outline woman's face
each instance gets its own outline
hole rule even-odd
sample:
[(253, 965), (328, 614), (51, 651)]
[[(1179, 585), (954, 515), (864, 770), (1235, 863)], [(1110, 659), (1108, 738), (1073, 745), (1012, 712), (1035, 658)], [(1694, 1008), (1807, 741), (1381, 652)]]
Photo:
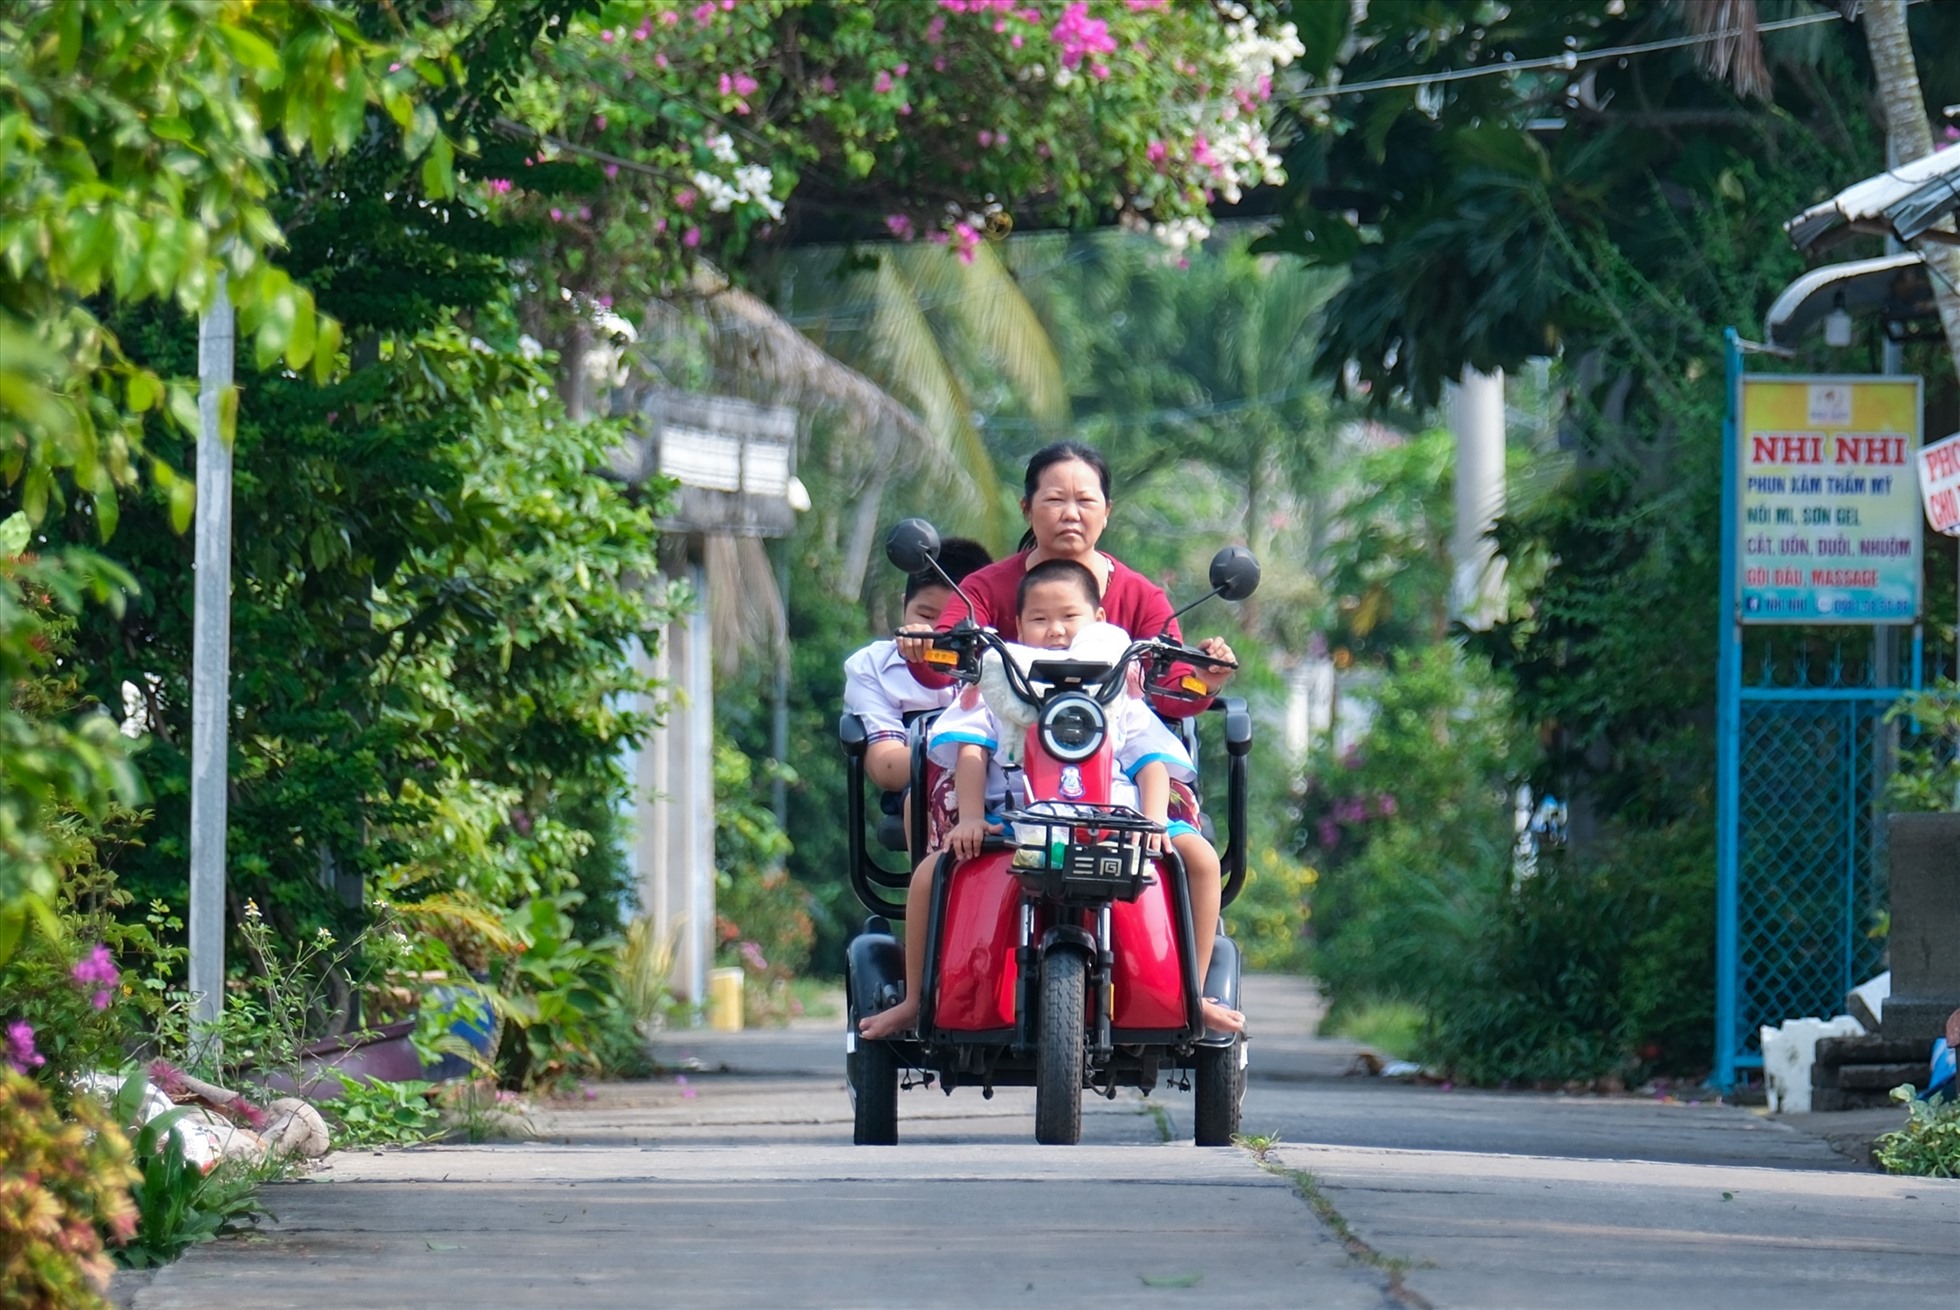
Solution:
[(1023, 504), (1024, 513), (1035, 538), (1037, 549), (1049, 557), (1078, 558), (1093, 551), (1107, 522), (1109, 509), (1096, 470), (1081, 460), (1065, 460), (1044, 469), (1032, 498)]

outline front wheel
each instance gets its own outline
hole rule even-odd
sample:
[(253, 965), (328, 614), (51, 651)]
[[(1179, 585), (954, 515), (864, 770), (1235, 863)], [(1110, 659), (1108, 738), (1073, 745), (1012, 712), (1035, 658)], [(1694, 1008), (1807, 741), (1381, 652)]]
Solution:
[(1082, 1088), (1085, 1064), (1085, 1030), (1086, 960), (1075, 950), (1056, 950), (1046, 955), (1042, 963), (1041, 993), (1037, 1019), (1036, 1086), (1036, 1139), (1043, 1145), (1074, 1145), (1080, 1141)]
[(1238, 1035), (1226, 1047), (1202, 1046), (1195, 1050), (1194, 1105), (1194, 1144), (1201, 1146), (1228, 1146), (1239, 1132), (1241, 1105), (1244, 1089), (1244, 1036)]

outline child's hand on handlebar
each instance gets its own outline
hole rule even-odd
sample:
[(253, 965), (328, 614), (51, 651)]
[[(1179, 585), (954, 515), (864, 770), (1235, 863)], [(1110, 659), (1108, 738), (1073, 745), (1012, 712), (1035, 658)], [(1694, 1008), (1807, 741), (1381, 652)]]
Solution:
[(946, 837), (947, 846), (957, 860), (968, 860), (978, 856), (987, 837), (1000, 834), (1003, 830), (1002, 824), (991, 824), (981, 820), (963, 820), (952, 828)]
[(925, 630), (915, 629), (900, 629), (894, 635), (897, 650), (902, 659), (910, 663), (923, 662), (927, 651), (932, 647), (932, 639), (936, 634)]

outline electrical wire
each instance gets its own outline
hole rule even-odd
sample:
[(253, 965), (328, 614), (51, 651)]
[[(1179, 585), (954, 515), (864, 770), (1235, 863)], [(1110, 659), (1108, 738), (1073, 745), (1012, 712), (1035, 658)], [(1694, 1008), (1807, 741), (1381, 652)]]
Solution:
[[(1593, 51), (1568, 50), (1558, 55), (1504, 62), (1443, 72), (1305, 88), (1274, 93), (1273, 100), (1329, 99), (1351, 94), (1443, 84), (1484, 76), (1554, 68), (1571, 71), (1586, 64), (1709, 43), (1743, 35), (1743, 29), (1733, 28), (1715, 32), (1677, 37)], [(1764, 33), (1834, 21), (1845, 21), (1838, 12), (1824, 12), (1759, 23), (1754, 31)], [(1926, 0), (1908, 0), (1910, 6)]]

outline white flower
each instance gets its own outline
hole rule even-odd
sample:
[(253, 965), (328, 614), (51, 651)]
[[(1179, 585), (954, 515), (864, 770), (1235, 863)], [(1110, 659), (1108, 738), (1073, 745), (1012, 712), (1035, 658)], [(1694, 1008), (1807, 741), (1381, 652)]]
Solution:
[(520, 335), (518, 342), (518, 349), (520, 357), (526, 361), (534, 362), (542, 358), (544, 349), (538, 340), (527, 333)]
[(740, 162), (734, 147), (732, 137), (725, 132), (707, 136), (704, 143), (718, 162), (733, 164)]

